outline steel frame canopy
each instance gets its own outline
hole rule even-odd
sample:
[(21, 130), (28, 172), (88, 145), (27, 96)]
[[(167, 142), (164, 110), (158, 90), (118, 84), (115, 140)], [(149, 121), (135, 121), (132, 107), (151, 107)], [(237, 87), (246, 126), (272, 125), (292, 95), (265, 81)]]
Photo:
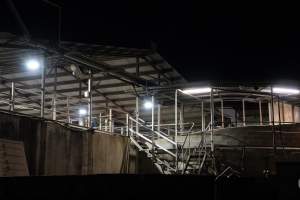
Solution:
[[(0, 91), (2, 96), (10, 92), (9, 87), (13, 81), (15, 86), (21, 90), (34, 91), (39, 91), (41, 87), (41, 78), (42, 70), (32, 71), (28, 71), (24, 65), (25, 61), (30, 58), (38, 58), (43, 60), (45, 64), (45, 107), (51, 108), (52, 104), (52, 100), (54, 96), (59, 100), (75, 97), (81, 99), (83, 93), (89, 89), (89, 70), (91, 71), (92, 77), (92, 84), (90, 89), (93, 97), (93, 115), (97, 115), (110, 107), (119, 111), (129, 113), (133, 112), (136, 94), (135, 92), (129, 92), (129, 90), (140, 91), (147, 90), (148, 87), (163, 85), (165, 86), (177, 83), (184, 83), (187, 81), (157, 53), (149, 49), (143, 49), (125, 48), (102, 45), (88, 44), (69, 42), (61, 42), (59, 47), (54, 47), (47, 41), (41, 41), (27, 40), (21, 37), (7, 33), (0, 33), (0, 68), (1, 78)], [(38, 105), (39, 99), (39, 94), (32, 93), (28, 94), (22, 94), (19, 90), (19, 95), (25, 96), (28, 100), (22, 100), (23, 103), (28, 103), (36, 100)], [(56, 103), (57, 111), (65, 108), (67, 103)], [(38, 112), (28, 111), (28, 114), (38, 114)], [(4, 108), (8, 105), (0, 104), (0, 108)]]

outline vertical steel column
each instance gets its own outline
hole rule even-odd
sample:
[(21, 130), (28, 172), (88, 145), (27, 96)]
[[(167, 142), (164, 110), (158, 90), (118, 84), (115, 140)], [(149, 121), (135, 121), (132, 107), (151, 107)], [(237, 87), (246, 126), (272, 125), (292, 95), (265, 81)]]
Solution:
[(214, 96), (213, 98), (214, 92), (212, 87), (210, 94), (210, 104), (211, 120), (210, 124), (211, 128), (211, 139), (210, 137), (211, 143), (211, 151), (214, 152), (213, 134), (214, 132), (213, 133), (214, 125)]
[(151, 116), (152, 120), (151, 126), (152, 134), (152, 154), (154, 161), (155, 159), (155, 155), (156, 157), (155, 152), (155, 141), (154, 126), (154, 118), (155, 104), (154, 97), (153, 94), (151, 99), (152, 101), (152, 113), (151, 111), (152, 117)]
[(174, 115), (175, 123), (174, 121), (175, 127), (175, 133), (174, 140), (177, 144), (177, 136), (178, 132), (177, 128), (178, 124), (176, 123), (178, 123), (177, 118), (177, 114), (178, 110), (177, 105), (178, 102), (177, 101), (178, 90), (176, 88), (175, 95), (175, 102), (174, 107), (175, 117)]
[(129, 136), (129, 115), (130, 114), (126, 113), (126, 136)]
[[(130, 122), (129, 126), (132, 131), (133, 129), (133, 120), (130, 120)], [(130, 136), (133, 136), (133, 132), (130, 132)]]
[(102, 130), (102, 113), (100, 111), (99, 116), (99, 130)]
[(280, 99), (278, 95), (277, 99), (278, 101), (277, 105), (278, 103), (278, 122), (280, 128), (281, 126), (281, 114), (280, 103)]
[(56, 120), (56, 107), (55, 109), (56, 103), (55, 98), (53, 95), (52, 102), (52, 120)]
[(45, 102), (45, 79), (46, 63), (46, 58), (45, 55), (43, 59), (41, 59), (41, 102), (40, 117), (43, 118), (44, 118), (44, 114)]
[(89, 108), (88, 123), (88, 127), (90, 127), (91, 129), (92, 125), (92, 113), (93, 115), (92, 110), (92, 73), (90, 69), (89, 71), (88, 87), (89, 103)]
[(246, 122), (245, 111), (245, 101), (246, 100), (242, 99), (242, 108), (243, 122), (243, 126), (246, 126)]
[(271, 85), (271, 103), (272, 117), (271, 115), (272, 119), (272, 125), (273, 139), (272, 137), (273, 141), (272, 140), (273, 144), (273, 148), (275, 154), (276, 151), (276, 140), (275, 136), (276, 137), (275, 133), (275, 129), (274, 114), (274, 107), (273, 92), (273, 88)]
[(184, 115), (183, 117), (184, 112), (184, 108), (183, 103), (180, 104), (180, 108), (179, 115), (180, 113), (179, 118), (180, 118), (179, 121), (180, 128), (180, 132), (183, 133), (184, 129), (183, 122), (184, 124)]
[(176, 88), (175, 93), (175, 106), (174, 104), (175, 108), (174, 106), (175, 114), (175, 133), (174, 140), (175, 144), (176, 156), (175, 160), (176, 172), (178, 169), (178, 155), (177, 140), (177, 136), (178, 132), (177, 128), (178, 124), (176, 123), (178, 123), (177, 118), (177, 111), (178, 113), (177, 108), (178, 110), (177, 105), (178, 101), (177, 103), (178, 90)]
[(260, 125), (263, 125), (262, 112), (261, 104), (261, 100), (259, 100), (259, 113)]
[(224, 128), (224, 110), (223, 103), (223, 99), (221, 99), (221, 118), (222, 128)]
[(104, 121), (104, 130), (107, 131), (108, 131), (108, 124), (107, 126), (108, 122), (108, 120), (107, 117)]
[(138, 132), (139, 134), (139, 122), (138, 124), (139, 120), (139, 98), (140, 97), (136, 96), (136, 107), (135, 111), (136, 119), (136, 130), (135, 128), (137, 134)]
[(155, 109), (154, 111), (155, 107), (155, 104), (154, 106), (155, 100), (154, 102), (154, 97), (153, 95), (151, 99), (152, 101), (152, 113), (151, 111), (152, 115), (152, 118), (151, 116), (152, 120), (152, 123), (151, 128), (153, 132), (154, 130), (154, 113)]
[(112, 109), (109, 109), (109, 132), (112, 132)]
[(70, 109), (69, 96), (67, 98), (67, 119), (68, 123), (71, 123), (70, 114)]
[(10, 106), (10, 111), (14, 111), (15, 97), (15, 85), (13, 81), (11, 84), (11, 91)]
[(202, 131), (206, 130), (205, 129), (205, 123), (204, 108), (204, 103), (202, 99), (201, 106), (201, 123), (202, 121), (201, 127), (202, 125)]
[(53, 96), (52, 109), (52, 119), (55, 120), (56, 120), (56, 99), (57, 93), (56, 95), (57, 85), (57, 66), (53, 67), (55, 68), (54, 71), (55, 69), (54, 76), (54, 92)]
[(160, 124), (161, 118), (160, 120), (161, 114), (160, 113), (161, 111), (161, 107), (159, 103), (157, 106), (157, 131), (160, 132)]

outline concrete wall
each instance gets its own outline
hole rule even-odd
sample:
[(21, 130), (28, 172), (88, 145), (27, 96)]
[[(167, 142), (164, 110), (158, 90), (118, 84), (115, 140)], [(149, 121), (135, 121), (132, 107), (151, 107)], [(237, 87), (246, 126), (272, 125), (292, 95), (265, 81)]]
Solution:
[[(274, 175), (277, 171), (276, 167), (277, 163), (285, 161), (293, 161), (300, 162), (300, 124), (294, 124), (290, 125), (275, 126), (275, 141), (277, 148), (275, 154), (273, 148), (273, 134), (271, 126), (258, 126), (234, 128), (229, 128), (216, 130), (214, 134), (214, 143), (216, 147), (216, 152), (219, 162), (222, 162), (243, 170), (244, 175), (255, 176), (263, 176), (263, 169), (269, 168)], [(285, 150), (281, 148), (285, 146)]]
[(131, 147), (128, 138), (118, 135), (111, 135), (103, 133), (95, 133), (92, 131), (83, 131), (79, 129), (69, 128), (51, 121), (42, 121), (36, 117), (36, 119), (23, 116), (14, 115), (4, 112), (0, 112), (0, 138), (18, 141), (23, 141), (30, 175), (79, 175), (105, 173), (136, 173), (138, 168), (134, 167), (138, 159), (137, 154), (130, 156), (130, 151), (135, 153), (135, 149)]

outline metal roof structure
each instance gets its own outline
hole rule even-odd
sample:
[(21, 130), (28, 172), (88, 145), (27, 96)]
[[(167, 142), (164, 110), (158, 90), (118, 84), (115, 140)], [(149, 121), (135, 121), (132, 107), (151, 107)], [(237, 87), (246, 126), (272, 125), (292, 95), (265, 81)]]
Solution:
[[(231, 83), (217, 84), (212, 85), (206, 82), (190, 83), (183, 77), (156, 52), (151, 49), (141, 49), (117, 47), (105, 45), (88, 44), (62, 41), (58, 44), (43, 40), (31, 40), (8, 33), (0, 33), (0, 109), (9, 110), (10, 105), (11, 87), (13, 81), (15, 89), (15, 100), (16, 107), (14, 111), (36, 116), (40, 115), (41, 104), (42, 70), (30, 71), (25, 67), (25, 61), (32, 58), (38, 59), (45, 65), (45, 117), (50, 119), (53, 112), (53, 99), (55, 98), (55, 107), (57, 114), (57, 120), (65, 120), (67, 115), (77, 117), (80, 107), (88, 107), (88, 98), (85, 98), (85, 92), (89, 89), (88, 82), (91, 74), (92, 86), (91, 90), (92, 96), (92, 116), (97, 116), (101, 113), (107, 113), (109, 107), (117, 112), (135, 115), (137, 96), (141, 98), (154, 95), (156, 103), (167, 107), (161, 113), (172, 121), (174, 110), (174, 92), (178, 89), (208, 86), (215, 88), (214, 101), (239, 101), (243, 99), (249, 102), (261, 100), (270, 101), (270, 93), (261, 91), (271, 86), (265, 83), (256, 83), (257, 88), (247, 84), (243, 86)], [(198, 118), (201, 111), (201, 101), (210, 103), (210, 94), (200, 94), (192, 97), (184, 96), (178, 97), (178, 103), (183, 102), (187, 107), (187, 118)], [(296, 105), (300, 105), (299, 94), (290, 96), (280, 96), (281, 100)], [(144, 113), (146, 118), (150, 118), (149, 113)], [(70, 108), (69, 115), (65, 109)], [(122, 115), (123, 120), (126, 115)], [(162, 120), (167, 118), (162, 116)]]
[[(28, 71), (24, 64), (27, 59), (34, 58), (43, 59), (46, 67), (45, 76), (45, 107), (50, 109), (54, 94), (62, 102), (57, 101), (57, 112), (65, 110), (66, 104), (66, 97), (70, 97), (70, 104), (81, 101), (84, 93), (88, 88), (87, 83), (89, 76), (89, 68), (92, 72), (92, 77), (93, 115), (97, 115), (108, 107), (110, 107), (121, 112), (127, 112), (132, 113), (135, 108), (135, 100), (136, 94), (133, 92), (146, 91), (148, 87), (159, 86), (167, 86), (180, 83), (186, 83), (185, 79), (156, 52), (150, 49), (143, 49), (125, 48), (102, 45), (88, 44), (69, 42), (61, 42), (59, 46), (55, 46), (48, 41), (26, 41), (26, 39), (7, 33), (1, 33), (0, 36), (0, 93), (2, 98), (9, 95), (11, 82), (14, 82), (17, 89), (20, 103), (30, 103), (35, 102), (38, 106), (40, 98), (39, 92), (41, 88), (41, 70), (33, 71)], [(27, 109), (25, 114), (39, 115), (39, 111)], [(2, 103), (0, 109), (7, 109), (8, 104)]]

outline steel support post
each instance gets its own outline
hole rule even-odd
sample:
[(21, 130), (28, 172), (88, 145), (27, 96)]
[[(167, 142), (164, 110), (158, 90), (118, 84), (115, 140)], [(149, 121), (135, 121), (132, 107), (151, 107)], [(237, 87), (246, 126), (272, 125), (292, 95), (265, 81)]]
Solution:
[(129, 115), (130, 114), (126, 113), (126, 136), (129, 136)]
[(92, 113), (93, 115), (92, 110), (92, 73), (90, 69), (89, 72), (88, 87), (89, 102), (88, 121), (88, 127), (90, 127), (91, 129), (92, 125)]
[(140, 97), (136, 96), (136, 106), (135, 110), (136, 120), (136, 130), (135, 128), (137, 134), (138, 132), (139, 134), (139, 123), (138, 125), (139, 119), (139, 98)]
[(261, 104), (261, 100), (259, 100), (259, 116), (260, 122), (259, 120), (260, 125), (263, 125), (262, 112)]
[(246, 100), (242, 99), (242, 108), (243, 122), (243, 126), (246, 126), (246, 122), (245, 109), (245, 101)]
[[(281, 137), (281, 118), (280, 103), (280, 99), (278, 95), (277, 97), (278, 101), (277, 106), (278, 104), (278, 121), (279, 133)], [(276, 147), (276, 142), (275, 145)]]
[(54, 80), (54, 89), (53, 87), (54, 91), (52, 105), (52, 120), (56, 120), (56, 98), (57, 94), (56, 96), (57, 84), (57, 66), (53, 67), (55, 68), (54, 71), (55, 69)]
[(68, 123), (71, 123), (70, 114), (70, 106), (69, 97), (67, 97), (67, 119)]
[(155, 110), (155, 102), (154, 97), (153, 95), (151, 99), (152, 101), (152, 110), (151, 108), (152, 111), (151, 112), (152, 116), (151, 117), (152, 121), (151, 126), (151, 130), (154, 131), (154, 116), (155, 112), (154, 114)]
[(99, 118), (99, 130), (102, 130), (102, 113), (100, 111)]
[(109, 109), (109, 132), (112, 132), (112, 109)]
[(177, 105), (178, 107), (178, 102), (176, 101), (178, 101), (177, 97), (178, 99), (178, 91), (176, 88), (175, 93), (175, 103), (174, 107), (175, 113), (175, 133), (174, 140), (176, 147), (175, 145), (176, 155), (175, 161), (176, 171), (178, 170), (178, 150), (177, 145), (178, 147), (177, 140), (177, 136), (178, 132), (177, 128), (178, 124), (176, 123), (178, 123), (177, 116), (178, 109)]
[(40, 117), (43, 118), (44, 118), (44, 114), (46, 113), (44, 113), (45, 103), (45, 78), (46, 64), (47, 66), (46, 62), (46, 58), (45, 55), (43, 59), (41, 59), (41, 100)]
[[(133, 129), (133, 120), (130, 120), (130, 124), (129, 125), (130, 129), (134, 130)], [(133, 134), (134, 133), (130, 132), (130, 136), (133, 136)]]
[(178, 108), (177, 106), (178, 102), (177, 103), (178, 90), (176, 90), (175, 93), (175, 97), (174, 112), (175, 110), (174, 114), (175, 113), (174, 117), (175, 121), (174, 123), (175, 133), (174, 140), (177, 144), (177, 136), (178, 132), (177, 128), (178, 124), (177, 116)]
[(180, 106), (179, 117), (180, 132), (182, 134), (184, 130), (184, 125), (183, 127), (184, 119), (184, 106), (181, 102)]
[(201, 106), (201, 120), (202, 124), (201, 122), (202, 130), (203, 132), (205, 129), (205, 123), (204, 108), (204, 103), (202, 99)]
[(160, 132), (160, 126), (161, 118), (160, 120), (161, 114), (160, 115), (161, 110), (161, 106), (159, 103), (157, 106), (157, 131)]
[(151, 100), (152, 104), (151, 113), (152, 116), (151, 117), (152, 121), (151, 119), (152, 123), (151, 124), (152, 136), (152, 154), (154, 161), (155, 159), (155, 141), (154, 126), (154, 122), (155, 102), (154, 97), (152, 94)]
[(277, 99), (278, 101), (277, 105), (278, 103), (278, 122), (280, 130), (281, 130), (281, 113), (280, 104), (280, 100), (279, 95)]
[(224, 128), (224, 110), (223, 103), (223, 99), (221, 99), (221, 118), (222, 128)]
[(56, 120), (56, 101), (54, 96), (53, 95), (52, 102), (52, 120)]
[(11, 90), (10, 105), (10, 111), (14, 111), (15, 97), (15, 85), (13, 81), (11, 84)]
[(214, 96), (213, 98), (214, 92), (212, 87), (210, 94), (210, 104), (211, 120), (211, 139), (210, 137), (211, 143), (211, 151), (214, 152), (214, 148), (213, 137), (214, 130), (213, 132), (214, 126)]
[(272, 144), (273, 142), (273, 148), (275, 154), (276, 151), (276, 140), (275, 135), (276, 137), (275, 133), (275, 129), (274, 114), (274, 105), (273, 92), (273, 88), (271, 85), (271, 106), (272, 116), (271, 114), (272, 120), (272, 128), (273, 136), (272, 140), (273, 138)]
[(108, 131), (108, 124), (107, 126), (108, 122), (108, 120), (107, 117), (104, 121), (104, 130), (107, 131)]

